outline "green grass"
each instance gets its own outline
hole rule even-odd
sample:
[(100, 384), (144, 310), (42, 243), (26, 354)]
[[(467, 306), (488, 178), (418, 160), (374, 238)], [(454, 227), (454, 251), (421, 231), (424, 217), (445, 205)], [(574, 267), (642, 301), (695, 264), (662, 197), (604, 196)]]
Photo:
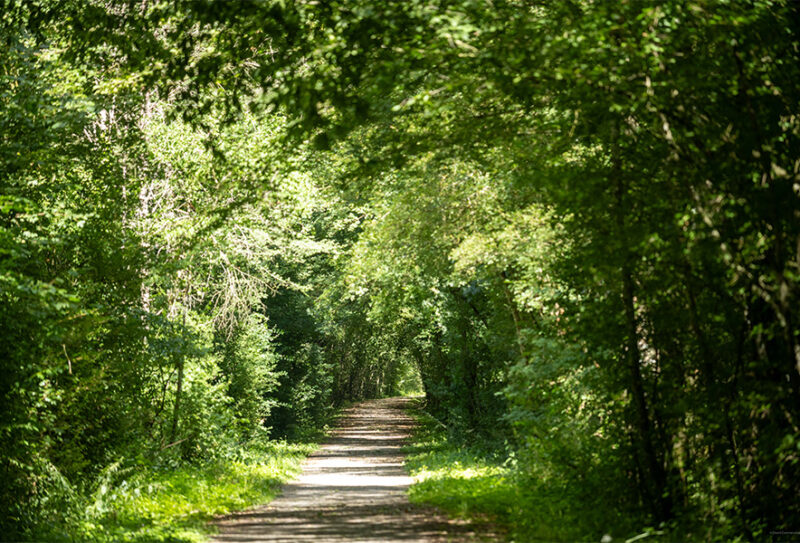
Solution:
[(517, 463), (502, 449), (481, 448), (479, 441), (466, 447), (448, 439), (447, 429), (417, 406), (410, 411), (418, 423), (410, 444), (406, 448), (406, 468), (415, 481), (409, 490), (410, 502), (435, 505), (455, 517), (490, 522), (505, 533), (508, 541), (519, 543), (536, 542), (570, 542), (599, 541), (605, 536), (614, 538), (605, 540), (621, 543), (634, 542), (650, 543), (686, 540), (662, 530), (645, 528), (593, 499), (587, 498), (585, 489), (537, 479), (519, 469)]
[(478, 451), (466, 448), (456, 448), (448, 443), (443, 432), (439, 432), (425, 420), (415, 435), (415, 444), (407, 448), (406, 466), (415, 481), (408, 494), (412, 502), (434, 504), (459, 517), (489, 516), (495, 519), (504, 517), (514, 501), (513, 487), (508, 480), (510, 470), (497, 462), (492, 461)]
[(197, 542), (206, 540), (210, 530), (208, 522), (213, 516), (268, 502), (274, 498), (282, 483), (299, 475), (301, 462), (316, 446), (305, 444), (292, 444), (279, 442), (270, 444), (261, 451), (251, 453), (236, 461), (219, 462), (195, 468), (183, 468), (163, 473), (149, 473), (141, 478), (141, 483), (123, 490), (112, 503), (112, 510), (101, 520), (102, 534), (115, 541), (175, 541)]
[(209, 522), (214, 516), (268, 502), (276, 496), (281, 484), (300, 474), (302, 460), (317, 448), (316, 444), (306, 443), (266, 442), (238, 452), (234, 458), (217, 460), (199, 465), (186, 465), (176, 468), (148, 468), (109, 470), (105, 477), (106, 482), (99, 485), (93, 495), (81, 501), (84, 505), (78, 518), (71, 518), (68, 528), (54, 526), (37, 537), (48, 541), (149, 542), (195, 543), (206, 541), (215, 529)]
[(411, 445), (406, 447), (406, 467), (415, 482), (409, 489), (409, 498), (412, 502), (435, 505), (455, 517), (490, 522), (506, 533), (509, 541), (521, 542), (536, 541), (586, 541), (584, 529), (563, 495), (556, 490), (536, 484), (519, 472), (507, 455), (477, 446), (460, 446), (448, 440), (446, 428), (418, 408), (411, 412), (418, 422)]
[(99, 543), (114, 542), (143, 543), (147, 542), (194, 543), (206, 542), (217, 530), (211, 522), (216, 516), (268, 503), (277, 495), (282, 484), (298, 476), (304, 459), (315, 450), (328, 433), (331, 426), (341, 415), (341, 409), (331, 409), (322, 422), (312, 426), (298, 428), (292, 442), (272, 440), (263, 432), (244, 444), (222, 443), (209, 460), (198, 463), (187, 463), (174, 456), (164, 456), (154, 464), (128, 459), (108, 466), (90, 481), (85, 481), (83, 486), (71, 484), (53, 468), (59, 486), (52, 496), (49, 514), (26, 534), (26, 540), (59, 543), (90, 542)]
[(405, 448), (407, 455), (405, 466), (415, 481), (409, 490), (410, 502), (435, 505), (455, 517), (492, 522), (501, 528), (510, 529), (512, 525), (512, 513), (516, 499), (516, 490), (513, 480), (513, 470), (488, 452), (468, 447), (459, 447), (448, 441), (446, 431), (437, 421), (416, 407), (411, 412), (418, 424), (413, 435), (412, 443)]

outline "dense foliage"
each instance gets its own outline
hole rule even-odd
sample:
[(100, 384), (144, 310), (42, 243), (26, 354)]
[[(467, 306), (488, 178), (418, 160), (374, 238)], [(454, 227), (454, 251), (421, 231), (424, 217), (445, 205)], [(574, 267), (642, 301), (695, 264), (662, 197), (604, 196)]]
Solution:
[(406, 1), (325, 3), (64, 1), (4, 1), (0, 59), (0, 252), (2, 352), (0, 529), (21, 539), (63, 514), (70, 492), (88, 492), (111, 463), (174, 466), (208, 460), (262, 434), (300, 435), (337, 402), (423, 387), (429, 411), (447, 427), (452, 442), (478, 440), (512, 467), (519, 493), (543, 488), (562, 497), (528, 514), (583, 519), (577, 533), (590, 537), (630, 535), (655, 525), (683, 538), (760, 540), (800, 524), (800, 329), (797, 316), (800, 262), (800, 9), (790, 0), (631, 2)]

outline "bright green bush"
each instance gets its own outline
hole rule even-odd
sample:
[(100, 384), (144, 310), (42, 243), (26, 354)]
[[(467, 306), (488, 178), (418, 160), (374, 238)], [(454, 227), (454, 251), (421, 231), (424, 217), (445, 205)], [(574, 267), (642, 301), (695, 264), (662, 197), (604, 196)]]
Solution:
[(263, 426), (276, 402), (274, 393), (283, 374), (276, 371), (278, 357), (275, 351), (274, 338), (275, 332), (269, 327), (265, 317), (254, 313), (236, 330), (233, 337), (224, 337), (218, 340), (224, 353), (219, 365), (227, 383), (226, 393), (231, 399), (237, 428), (241, 437), (245, 439), (252, 435), (259, 427)]

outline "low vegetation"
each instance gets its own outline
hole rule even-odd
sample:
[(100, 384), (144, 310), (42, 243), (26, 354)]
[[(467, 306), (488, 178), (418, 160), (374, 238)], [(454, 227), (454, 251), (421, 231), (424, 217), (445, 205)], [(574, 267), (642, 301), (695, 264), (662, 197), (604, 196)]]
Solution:
[(198, 465), (162, 466), (143, 469), (125, 469), (114, 463), (100, 474), (93, 489), (81, 496), (73, 496), (64, 503), (71, 511), (52, 526), (40, 530), (36, 537), (48, 541), (143, 542), (169, 541), (173, 543), (206, 541), (215, 528), (208, 522), (215, 516), (269, 502), (276, 495), (280, 485), (299, 474), (302, 460), (316, 447), (312, 444), (295, 444), (273, 441), (259, 446), (251, 445), (229, 458), (221, 458)]
[(614, 515), (600, 500), (578, 485), (569, 488), (558, 484), (557, 480), (542, 473), (532, 476), (514, 455), (516, 448), (507, 443), (471, 442), (462, 435), (456, 435), (424, 410), (424, 402), (419, 402), (410, 410), (417, 423), (411, 442), (404, 448), (407, 455), (405, 466), (415, 481), (409, 490), (409, 498), (414, 503), (433, 505), (457, 518), (463, 518), (479, 524), (488, 522), (506, 541), (521, 543), (536, 541), (561, 542), (588, 541), (621, 542), (634, 541), (663, 542), (693, 540), (694, 535), (679, 530), (674, 524), (643, 528), (624, 515)]

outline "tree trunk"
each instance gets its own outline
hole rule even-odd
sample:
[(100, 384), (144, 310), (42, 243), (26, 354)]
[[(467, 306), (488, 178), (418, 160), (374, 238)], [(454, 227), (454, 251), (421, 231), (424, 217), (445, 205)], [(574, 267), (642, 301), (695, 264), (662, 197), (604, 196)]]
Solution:
[(184, 359), (183, 355), (179, 355), (177, 364), (178, 366), (178, 372), (176, 392), (175, 401), (173, 411), (171, 430), (170, 437), (170, 442), (174, 442), (176, 439), (178, 426), (180, 405), (181, 401), (184, 372)]
[[(170, 442), (173, 443), (176, 441), (179, 419), (179, 412), (182, 394), (184, 375), (185, 356), (184, 352), (178, 353), (176, 363), (178, 371), (176, 392), (170, 436)], [(184, 332), (186, 315), (184, 310), (182, 321), (182, 334)]]
[(623, 256), (620, 266), (620, 277), (622, 285), (622, 299), (625, 321), (625, 336), (624, 347), (635, 413), (635, 427), (638, 434), (637, 442), (648, 473), (643, 473), (643, 490), (651, 506), (655, 518), (660, 521), (670, 519), (672, 512), (672, 504), (667, 482), (666, 472), (656, 451), (651, 420), (641, 370), (641, 357), (638, 344), (638, 330), (635, 311), (635, 300), (630, 245), (625, 224), (624, 196), (625, 190), (620, 152), (618, 143), (619, 131), (615, 128), (612, 138), (612, 173), (615, 185), (615, 216), (619, 239)]

